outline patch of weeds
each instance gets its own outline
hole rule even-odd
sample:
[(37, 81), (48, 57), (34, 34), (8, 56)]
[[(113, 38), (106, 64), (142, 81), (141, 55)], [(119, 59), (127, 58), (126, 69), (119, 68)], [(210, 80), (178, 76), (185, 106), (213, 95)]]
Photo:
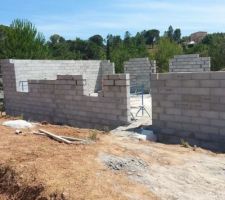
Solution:
[(16, 119), (23, 120), (24, 118), (23, 114), (22, 114), (18, 116), (17, 115)]
[(104, 126), (103, 128), (104, 132), (109, 132), (110, 130), (111, 129), (107, 126)]
[(193, 151), (196, 151), (197, 150), (197, 146), (195, 145), (194, 144)]
[(96, 131), (92, 131), (89, 136), (88, 138), (91, 140), (95, 141), (99, 139), (97, 137), (98, 133)]
[(186, 148), (190, 148), (191, 147), (188, 142), (183, 139), (181, 139), (180, 142), (181, 142), (181, 146)]

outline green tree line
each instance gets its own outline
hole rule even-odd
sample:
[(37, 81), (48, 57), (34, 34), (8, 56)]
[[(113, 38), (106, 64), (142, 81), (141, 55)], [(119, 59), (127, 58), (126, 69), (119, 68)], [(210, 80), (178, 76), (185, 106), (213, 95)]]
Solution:
[(45, 38), (32, 23), (26, 20), (15, 19), (9, 26), (0, 25), (0, 59), (10, 58), (23, 59), (72, 59), (76, 60), (81, 59), (85, 60), (90, 59), (107, 59), (115, 63), (116, 68), (116, 72), (123, 72), (123, 63), (130, 58), (139, 57), (148, 57), (157, 61), (158, 71), (163, 72), (169, 71), (168, 70), (169, 59), (176, 55), (184, 53), (187, 54), (198, 53), (203, 56), (210, 56), (212, 61), (212, 70), (219, 70), (225, 68), (225, 33), (218, 33), (208, 34), (200, 43), (193, 46), (192, 47), (185, 45), (186, 37), (181, 37), (181, 30), (178, 28), (174, 30), (172, 26), (167, 29), (161, 37), (160, 35), (160, 31), (156, 29), (146, 30), (136, 33), (136, 35), (131, 35), (128, 31), (124, 33), (124, 37), (110, 34), (105, 38), (98, 34), (94, 35), (87, 40), (83, 40), (79, 38), (72, 40), (68, 40), (57, 34), (51, 36), (48, 41)]

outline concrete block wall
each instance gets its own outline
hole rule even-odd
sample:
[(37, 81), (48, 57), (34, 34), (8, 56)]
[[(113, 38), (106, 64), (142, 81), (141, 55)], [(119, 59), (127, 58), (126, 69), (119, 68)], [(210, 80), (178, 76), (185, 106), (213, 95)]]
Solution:
[(180, 139), (182, 138), (186, 140), (191, 144), (200, 146), (212, 149), (225, 151), (225, 72), (204, 72), (200, 73), (176, 73), (152, 74), (151, 80), (152, 92), (152, 103), (153, 105), (152, 110), (153, 126), (156, 132), (159, 136), (160, 141), (171, 143), (180, 143)]
[(169, 71), (172, 72), (199, 72), (210, 71), (211, 64), (210, 63), (210, 57), (200, 57), (199, 54), (189, 54), (185, 55), (178, 55), (174, 56), (174, 58), (169, 60)]
[(131, 92), (133, 92), (134, 91), (136, 87), (141, 87), (143, 83), (145, 91), (145, 92), (149, 92), (150, 88), (150, 78), (149, 78), (151, 73), (156, 73), (156, 61), (152, 61), (147, 58), (134, 58), (124, 63), (124, 69), (125, 73), (129, 73), (130, 74), (131, 88)]
[(96, 128), (101, 129), (105, 127), (113, 128), (120, 125), (130, 123), (130, 104), (129, 81), (129, 75), (125, 74), (109, 75), (103, 75), (102, 90), (98, 92), (98, 96), (89, 96), (84, 94), (87, 89), (86, 80), (82, 75), (57, 75), (57, 80), (28, 80), (29, 91), (26, 93), (16, 91), (16, 83), (15, 68), (14, 64), (11, 63), (3, 66), (3, 76), (5, 95), (5, 101), (6, 113), (10, 115), (17, 116), (22, 115), (25, 119), (30, 120), (41, 121), (45, 120), (53, 123), (66, 124), (79, 127), (92, 128)]
[[(83, 75), (84, 79), (86, 79), (87, 93), (93, 93), (101, 90), (102, 82), (102, 76), (106, 74), (114, 74), (115, 70), (114, 69), (114, 64), (108, 61), (94, 60), (89, 60), (85, 61), (81, 60), (15, 60), (12, 59), (8, 60), (1, 60), (0, 65), (5, 66), (12, 64), (14, 66), (16, 82), (16, 87), (17, 91), (22, 91), (22, 86), (24, 84), (26, 88), (28, 79), (35, 79), (39, 80), (52, 79), (52, 80), (56, 79), (57, 75), (66, 75), (70, 74), (79, 75)], [(24, 91), (28, 91), (27, 90), (23, 90)]]

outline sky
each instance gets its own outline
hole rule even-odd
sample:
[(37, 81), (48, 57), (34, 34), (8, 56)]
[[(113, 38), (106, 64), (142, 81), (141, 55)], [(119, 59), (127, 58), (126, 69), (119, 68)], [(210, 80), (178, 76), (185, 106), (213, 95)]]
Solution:
[(182, 32), (182, 37), (197, 31), (206, 31), (210, 33), (215, 32), (225, 32), (225, 0), (138, 0), (0, 0), (0, 24), (9, 25), (15, 18), (26, 19), (32, 22), (37, 28), (41, 32), (48, 38), (52, 35), (57, 33), (67, 39), (74, 39), (78, 37), (82, 39), (87, 39), (95, 34), (99, 34), (105, 37), (109, 34), (124, 36), (125, 31), (129, 31), (133, 35), (143, 30), (156, 29), (160, 30), (161, 34), (171, 25), (175, 28), (180, 28)]

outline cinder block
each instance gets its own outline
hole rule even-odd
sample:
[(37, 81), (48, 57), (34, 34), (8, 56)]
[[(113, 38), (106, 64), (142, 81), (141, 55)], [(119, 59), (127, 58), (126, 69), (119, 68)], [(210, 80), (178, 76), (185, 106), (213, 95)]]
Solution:
[(153, 112), (154, 113), (164, 113), (164, 110), (166, 110), (162, 107), (154, 107)]
[(221, 96), (225, 96), (225, 88), (211, 88), (211, 95)]
[[(161, 84), (163, 87), (163, 83), (166, 87), (180, 87), (182, 82), (181, 80), (168, 80), (164, 81), (158, 81), (157, 82), (158, 84), (160, 84), (160, 82), (162, 83)], [(162, 87), (160, 86), (160, 85), (158, 86)]]
[(82, 75), (57, 75), (57, 80), (82, 80), (83, 79)]
[(165, 134), (172, 135), (176, 132), (176, 130), (171, 128), (163, 128), (160, 130), (161, 134)]
[(200, 86), (203, 87), (219, 87), (220, 86), (220, 82), (216, 80), (201, 80), (200, 82)]
[(183, 110), (182, 111), (182, 115), (192, 117), (199, 117), (200, 115), (200, 111), (198, 110), (191, 110), (187, 109), (189, 110), (185, 109)]
[[(163, 121), (169, 122), (170, 121), (175, 121), (175, 116), (173, 115), (164, 114), (160, 114), (159, 117), (160, 120)], [(153, 112), (154, 114), (154, 109)]]
[(225, 80), (220, 80), (220, 87), (224, 88), (225, 86)]
[(200, 85), (199, 81), (197, 80), (183, 80), (182, 82), (182, 86), (185, 87), (199, 87)]
[(213, 119), (210, 121), (210, 125), (216, 127), (224, 127), (225, 129), (225, 125), (224, 120), (218, 119)]
[(211, 126), (200, 125), (200, 130), (202, 133), (213, 134), (214, 135), (219, 134), (219, 128)]
[(180, 114), (182, 115), (179, 115), (175, 116), (175, 119), (176, 123), (191, 123), (192, 121), (192, 117), (187, 116)]
[(175, 55), (174, 58), (176, 59), (189, 58), (199, 58), (199, 54), (187, 54), (185, 55)]
[(219, 119), (219, 112), (213, 111), (200, 111), (200, 116), (205, 118), (214, 119)]
[(209, 88), (191, 88), (191, 94), (194, 95), (210, 95), (210, 91), (211, 92)]
[(173, 115), (181, 115), (181, 110), (180, 109), (172, 108), (166, 108), (165, 111), (166, 109), (166, 114)]
[(113, 75), (108, 75), (106, 79), (113, 80), (126, 80), (130, 78), (129, 74), (115, 74)]
[(225, 72), (211, 72), (210, 76), (212, 80), (213, 79), (225, 79)]
[(177, 130), (175, 131), (179, 130), (182, 130), (182, 124), (181, 123), (173, 122), (169, 122), (171, 123), (167, 123), (167, 128)]
[(183, 124), (182, 125), (182, 130), (194, 132), (196, 132), (200, 131), (200, 126), (196, 124), (189, 123), (185, 123)]
[(219, 112), (219, 119), (225, 120), (225, 112)]
[(130, 80), (125, 80), (127, 79), (123, 80), (115, 80), (115, 85), (118, 86), (129, 86), (130, 84)]
[[(170, 108), (174, 108), (175, 107), (175, 103), (171, 101), (161, 101), (156, 103), (159, 103), (156, 105), (162, 106), (160, 107)], [(153, 104), (153, 106), (154, 106), (154, 105)]]
[(201, 117), (191, 117), (191, 123), (195, 124), (204, 125), (209, 125), (210, 123), (210, 119)]
[(115, 80), (105, 80), (107, 79), (103, 80), (103, 85), (106, 86), (114, 86), (115, 84)]
[(208, 96), (198, 96), (200, 97), (198, 101), (201, 103), (209, 103), (213, 106), (215, 104), (221, 103), (220, 102), (220, 97), (216, 96), (210, 96), (206, 95)]

